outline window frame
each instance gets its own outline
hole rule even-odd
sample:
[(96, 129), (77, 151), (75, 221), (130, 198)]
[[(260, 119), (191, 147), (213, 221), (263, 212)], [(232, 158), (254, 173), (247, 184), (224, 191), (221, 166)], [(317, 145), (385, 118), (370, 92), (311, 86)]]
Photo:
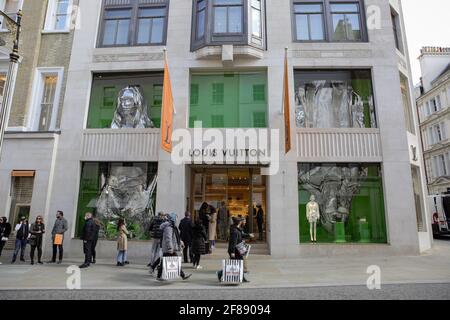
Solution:
[[(208, 46), (233, 45), (249, 45), (264, 50), (266, 49), (266, 0), (260, 0), (260, 28), (261, 38), (253, 34), (253, 23), (252, 10), (256, 10), (252, 5), (252, 0), (242, 0), (242, 5), (215, 5), (214, 0), (204, 0), (206, 7), (204, 10), (205, 18), (204, 32), (203, 37), (199, 38), (197, 36), (198, 20), (198, 13), (203, 10), (197, 10), (198, 4), (201, 0), (192, 0), (191, 40), (191, 52), (194, 52), (200, 49)], [(242, 7), (242, 32), (236, 33), (216, 33), (214, 29), (215, 21), (215, 7)]]
[[(167, 34), (170, 2), (170, 0), (162, 0), (158, 3), (140, 4), (138, 0), (130, 0), (130, 5), (106, 5), (106, 0), (102, 0), (101, 16), (99, 23), (99, 29), (97, 43), (97, 48), (131, 47), (165, 46), (167, 42)], [(165, 16), (163, 28), (162, 43), (150, 43), (140, 44), (138, 43), (139, 21), (139, 9), (151, 9), (154, 8), (165, 8)], [(104, 45), (103, 43), (105, 32), (105, 18), (107, 10), (116, 10), (124, 9), (131, 9), (131, 13), (130, 24), (128, 32), (128, 44), (122, 44)]]
[[(212, 16), (212, 21), (211, 25), (212, 29), (211, 35), (214, 37), (233, 36), (243, 36), (245, 33), (245, 18), (244, 20), (245, 12), (245, 5), (246, 1), (244, 0), (238, 0), (242, 2), (240, 3), (242, 4), (216, 4), (215, 1), (217, 0), (211, 0), (212, 7), (211, 18)], [(229, 26), (229, 9), (234, 7), (239, 7), (242, 9), (241, 22), (241, 32), (228, 32)], [(215, 14), (216, 8), (226, 8), (227, 15), (226, 16), (226, 22), (227, 32), (215, 32), (215, 24), (216, 18)]]
[[(366, 19), (366, 11), (365, 0), (291, 0), (291, 18), (292, 40), (295, 43), (365, 43), (369, 42), (369, 40)], [(359, 8), (359, 21), (361, 33), (361, 40), (333, 40), (333, 28), (331, 6), (333, 4), (357, 4)], [(297, 30), (295, 6), (299, 4), (322, 4), (323, 14), (324, 40), (301, 40), (297, 39)]]
[(34, 79), (33, 88), (33, 94), (31, 102), (31, 106), (28, 119), (27, 128), (32, 131), (41, 132), (39, 129), (39, 121), (40, 117), (41, 105), (43, 95), (44, 85), (44, 78), (47, 76), (57, 76), (57, 82), (55, 90), (55, 94), (51, 116), (50, 126), (48, 131), (53, 131), (57, 130), (57, 120), (61, 98), (63, 79), (64, 81), (64, 67), (55, 67), (53, 68), (37, 68)]
[(73, 8), (73, 0), (68, 0), (69, 3), (66, 14), (67, 18), (65, 25), (65, 28), (61, 29), (55, 29), (56, 17), (58, 16), (57, 12), (59, 0), (49, 0), (47, 10), (44, 27), (43, 32), (46, 33), (65, 33), (70, 32), (70, 27)]

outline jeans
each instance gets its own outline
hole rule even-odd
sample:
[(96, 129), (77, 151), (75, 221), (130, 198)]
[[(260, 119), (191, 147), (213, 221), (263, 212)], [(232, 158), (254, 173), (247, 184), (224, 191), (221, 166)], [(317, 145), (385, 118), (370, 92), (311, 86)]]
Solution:
[(23, 260), (24, 260), (24, 255), (27, 242), (27, 239), (16, 239), (15, 243), (15, 247), (13, 257), (13, 259), (11, 260), (15, 261), (19, 252), (20, 249), (20, 259)]
[(119, 250), (117, 256), (117, 262), (120, 263), (124, 264), (127, 259), (127, 251), (125, 250)]

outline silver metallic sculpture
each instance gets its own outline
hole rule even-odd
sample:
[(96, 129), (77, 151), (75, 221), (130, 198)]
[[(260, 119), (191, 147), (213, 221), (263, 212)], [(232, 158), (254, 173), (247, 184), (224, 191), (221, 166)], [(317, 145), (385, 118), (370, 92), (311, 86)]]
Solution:
[[(296, 92), (296, 109), (295, 114), (297, 127), (304, 128), (361, 128), (365, 127), (364, 108), (364, 101), (353, 89), (350, 84), (345, 81), (332, 81), (330, 84), (323, 80), (309, 82), (299, 87)], [(371, 124), (375, 126), (374, 119), (374, 115), (371, 108)], [(369, 98), (369, 107), (371, 102)]]
[(127, 86), (118, 93), (117, 106), (111, 126), (112, 129), (127, 128), (153, 128), (154, 124), (148, 116), (147, 113), (147, 107), (142, 94), (138, 88), (134, 86)]
[(112, 169), (109, 178), (102, 176), (102, 190), (97, 202), (97, 214), (102, 218), (110, 220), (114, 220), (120, 217), (125, 218), (127, 221), (138, 222), (146, 231), (154, 214), (153, 209), (153, 195), (156, 189), (157, 178), (156, 174), (151, 182), (147, 186), (147, 176), (141, 168), (137, 167), (117, 167)]
[(359, 191), (362, 181), (368, 174), (368, 170), (358, 165), (350, 165), (346, 167), (326, 165), (322, 166), (313, 166), (303, 165), (299, 172), (298, 181), (303, 188), (311, 193), (319, 204), (321, 214), (320, 217), (321, 223), (328, 232), (332, 233), (334, 223), (339, 222), (347, 222), (349, 217), (352, 199)]

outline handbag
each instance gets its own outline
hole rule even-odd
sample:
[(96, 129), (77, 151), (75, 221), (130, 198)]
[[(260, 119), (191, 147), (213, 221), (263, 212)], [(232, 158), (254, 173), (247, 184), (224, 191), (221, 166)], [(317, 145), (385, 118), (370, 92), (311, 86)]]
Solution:
[(31, 247), (32, 246), (36, 246), (37, 244), (37, 240), (36, 236), (32, 236), (34, 235), (30, 236), (29, 241), (28, 241)]
[(245, 256), (248, 253), (249, 249), (249, 245), (246, 244), (245, 241), (242, 241), (242, 242), (236, 245), (236, 248), (239, 253), (241, 256)]
[(238, 284), (242, 283), (243, 279), (243, 260), (239, 260), (233, 259), (231, 260), (222, 260), (222, 276), (221, 281), (225, 283), (232, 284)]

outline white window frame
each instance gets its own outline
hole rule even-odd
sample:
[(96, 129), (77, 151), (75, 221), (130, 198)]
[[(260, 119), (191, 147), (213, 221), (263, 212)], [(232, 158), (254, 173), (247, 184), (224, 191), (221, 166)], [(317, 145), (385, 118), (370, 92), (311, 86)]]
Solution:
[(33, 85), (33, 92), (30, 110), (28, 118), (27, 128), (31, 131), (38, 131), (39, 125), (39, 121), (41, 105), (44, 87), (44, 77), (53, 75), (58, 77), (57, 83), (55, 91), (55, 98), (51, 117), (51, 121), (49, 131), (53, 131), (57, 129), (56, 127), (56, 123), (60, 101), (64, 72), (64, 67), (53, 67), (51, 68), (37, 68), (35, 74)]
[[(25, 0), (0, 0), (0, 10), (4, 12), (6, 14), (13, 14), (10, 12), (5, 12), (7, 1), (16, 1), (19, 3), (17, 12), (18, 11), (21, 10), (23, 7), (23, 1)], [(0, 28), (0, 32), (9, 32), (9, 30), (3, 27), (3, 17), (0, 17), (0, 22), (2, 22)], [(18, 12), (13, 13), (15, 14)]]
[(70, 32), (71, 18), (71, 14), (73, 10), (73, 0), (69, 0), (69, 4), (67, 13), (68, 17), (67, 19), (65, 28), (60, 30), (56, 29), (55, 30), (56, 14), (58, 0), (49, 0), (47, 10), (44, 28), (43, 32), (46, 33), (66, 33)]

